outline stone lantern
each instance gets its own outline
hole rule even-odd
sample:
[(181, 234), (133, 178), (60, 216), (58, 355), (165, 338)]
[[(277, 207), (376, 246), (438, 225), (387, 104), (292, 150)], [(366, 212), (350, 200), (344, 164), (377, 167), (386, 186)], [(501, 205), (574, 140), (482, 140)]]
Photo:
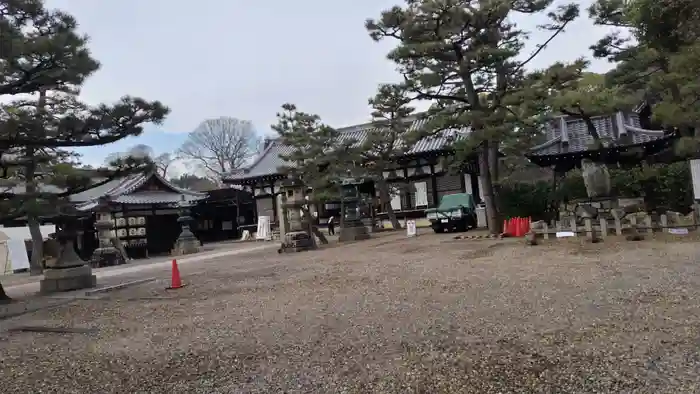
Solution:
[(359, 181), (353, 178), (345, 178), (341, 180), (340, 192), (341, 198), (341, 224), (339, 242), (362, 240), (369, 239), (370, 235), (361, 220), (360, 209), (360, 196), (358, 187)]
[(66, 214), (59, 217), (56, 221), (57, 230), (55, 236), (59, 246), (59, 255), (56, 260), (46, 267), (44, 271), (44, 278), (40, 282), (40, 292), (45, 294), (59, 292), (76, 290), (96, 287), (96, 276), (92, 274), (92, 270), (90, 266), (78, 256), (75, 250), (75, 239), (77, 236), (80, 220), (78, 214)]
[(109, 200), (101, 197), (96, 215), (95, 225), (99, 242), (99, 246), (93, 253), (90, 262), (93, 267), (99, 267), (112, 266), (126, 263), (125, 257), (115, 246), (112, 241), (113, 237), (112, 232), (114, 228), (114, 223), (111, 212), (109, 209)]
[(190, 215), (190, 205), (186, 202), (184, 194), (179, 204), (178, 205), (180, 211), (180, 215), (177, 220), (182, 229), (180, 234), (175, 242), (172, 252), (173, 255), (180, 255), (198, 253), (201, 248), (201, 243), (192, 232), (190, 228), (190, 223), (194, 220)]
[(290, 178), (282, 182), (281, 189), (284, 196), (283, 203), (283, 217), (280, 218), (280, 222), (285, 221), (285, 234), (280, 234), (282, 242), (279, 252), (296, 252), (314, 249), (315, 245), (313, 238), (301, 215), (301, 209), (307, 202), (305, 196), (306, 187), (298, 178)]

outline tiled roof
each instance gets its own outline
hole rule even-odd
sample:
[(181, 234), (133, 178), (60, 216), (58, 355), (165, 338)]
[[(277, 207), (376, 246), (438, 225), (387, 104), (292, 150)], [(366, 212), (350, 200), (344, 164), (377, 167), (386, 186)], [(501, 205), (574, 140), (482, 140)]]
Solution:
[[(548, 126), (547, 133), (547, 142), (531, 148), (528, 156), (542, 156), (581, 152), (586, 151), (593, 141), (583, 120), (562, 116), (551, 122)], [(664, 131), (648, 130), (641, 128), (638, 113), (625, 114), (619, 111), (617, 114), (596, 117), (592, 119), (601, 138), (606, 138), (616, 142), (617, 144), (634, 145), (648, 142), (665, 137)]]
[[(100, 197), (109, 197), (112, 202), (124, 204), (175, 204), (180, 202), (183, 196), (186, 203), (192, 203), (206, 198), (206, 193), (195, 192), (179, 188), (168, 181), (157, 173), (142, 173), (130, 175), (122, 178), (112, 180), (102, 185), (70, 196), (70, 200), (75, 203), (77, 208), (84, 211), (92, 209), (98, 205)], [(171, 191), (144, 191), (134, 192), (154, 176), (163, 183)]]
[[(293, 148), (285, 145), (279, 140), (274, 140), (247, 169), (229, 174), (224, 177), (224, 181), (234, 181), (277, 174), (280, 167), (290, 166), (294, 164), (285, 161), (282, 156), (292, 153)], [(468, 132), (467, 128), (462, 130), (446, 130), (435, 136), (423, 138), (412, 147), (407, 153), (411, 154), (426, 153), (448, 149), (452, 142), (464, 138)], [(338, 129), (339, 135), (339, 143), (356, 140), (358, 144), (362, 144), (370, 133), (382, 131), (371, 123)], [(409, 131), (418, 130), (425, 126), (428, 120), (424, 118), (418, 118), (410, 123)]]

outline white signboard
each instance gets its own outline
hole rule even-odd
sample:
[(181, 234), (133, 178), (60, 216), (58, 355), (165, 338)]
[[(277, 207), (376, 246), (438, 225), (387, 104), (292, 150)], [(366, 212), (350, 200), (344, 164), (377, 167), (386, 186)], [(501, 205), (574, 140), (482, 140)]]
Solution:
[(691, 173), (691, 177), (693, 189), (694, 199), (696, 200), (700, 200), (700, 162), (699, 158), (694, 160), (690, 160), (689, 162)]
[(412, 237), (416, 236), (416, 224), (415, 220), (408, 220), (406, 223), (407, 235), (408, 237)]
[(425, 182), (414, 183), (415, 191), (415, 207), (426, 207), (428, 206), (427, 183)]
[(271, 240), (270, 220), (270, 216), (258, 216), (258, 224), (256, 236), (256, 240)]
[(679, 235), (686, 235), (689, 233), (687, 228), (669, 228), (668, 231), (670, 234)]
[(570, 237), (574, 237), (575, 235), (575, 233), (570, 231), (562, 231), (560, 232), (556, 232), (556, 237), (559, 238)]
[(9, 262), (10, 262), (12, 271), (15, 271), (25, 269), (29, 269), (30, 267), (28, 256), (26, 248), (25, 243), (22, 239), (9, 239), (5, 242), (7, 243), (8, 255)]
[(390, 204), (393, 210), (401, 210), (401, 198), (400, 194), (394, 194), (396, 195), (392, 195), (392, 198)]

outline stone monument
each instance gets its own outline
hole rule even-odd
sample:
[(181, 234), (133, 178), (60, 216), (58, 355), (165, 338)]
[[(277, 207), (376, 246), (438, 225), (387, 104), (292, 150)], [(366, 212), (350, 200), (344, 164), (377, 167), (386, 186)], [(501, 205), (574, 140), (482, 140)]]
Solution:
[(283, 210), (284, 214), (280, 219), (280, 223), (286, 219), (285, 226), (285, 232), (280, 234), (281, 241), (280, 253), (285, 252), (297, 252), (314, 249), (315, 243), (309, 230), (310, 226), (306, 226), (302, 219), (301, 212), (302, 207), (306, 204), (305, 193), (305, 186), (301, 181), (295, 178), (290, 178), (282, 182), (282, 192), (284, 196)]
[(341, 181), (341, 225), (340, 229), (339, 242), (363, 240), (369, 239), (370, 235), (361, 219), (360, 210), (360, 197), (358, 187), (358, 181), (352, 178), (346, 178)]
[(179, 206), (180, 210), (180, 216), (177, 220), (182, 229), (180, 234), (176, 240), (173, 248), (171, 254), (175, 256), (188, 254), (197, 253), (201, 250), (201, 243), (191, 231), (190, 224), (194, 219), (189, 214), (189, 207), (185, 200), (185, 196), (182, 196)]
[(92, 270), (90, 266), (77, 255), (74, 244), (77, 233), (79, 218), (73, 215), (67, 215), (60, 218), (57, 222), (57, 227), (56, 238), (60, 249), (58, 258), (49, 264), (44, 271), (44, 278), (40, 282), (40, 292), (45, 294), (83, 289), (96, 287), (96, 276), (92, 274)]
[(112, 232), (114, 228), (114, 224), (111, 213), (109, 209), (107, 200), (100, 201), (99, 209), (96, 215), (95, 227), (98, 233), (99, 246), (94, 251), (90, 261), (91, 267), (99, 267), (112, 266), (126, 263), (125, 256), (113, 245), (112, 238)]

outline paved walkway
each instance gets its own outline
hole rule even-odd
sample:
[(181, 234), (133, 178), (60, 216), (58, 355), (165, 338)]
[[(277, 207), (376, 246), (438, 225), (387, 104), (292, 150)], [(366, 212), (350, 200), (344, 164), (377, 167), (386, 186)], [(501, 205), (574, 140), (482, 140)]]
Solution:
[[(94, 272), (98, 280), (126, 276), (133, 276), (141, 273), (145, 274), (150, 272), (167, 269), (171, 266), (172, 257), (158, 259), (158, 261), (146, 264), (130, 264), (113, 267), (107, 267), (111, 269), (96, 269)], [(234, 249), (215, 251), (178, 258), (178, 265), (184, 265), (219, 258), (279, 247), (278, 243), (274, 242), (267, 242), (265, 243), (254, 243)], [(5, 287), (6, 293), (11, 297), (20, 297), (39, 291), (39, 281), (43, 276), (37, 276), (34, 282)]]

